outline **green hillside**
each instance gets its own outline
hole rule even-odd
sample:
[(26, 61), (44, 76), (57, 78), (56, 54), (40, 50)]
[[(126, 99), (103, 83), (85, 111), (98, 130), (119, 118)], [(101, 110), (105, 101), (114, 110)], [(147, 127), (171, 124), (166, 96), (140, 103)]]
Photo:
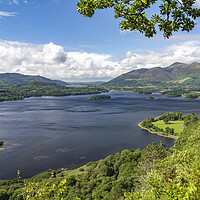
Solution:
[(64, 86), (70, 85), (68, 83), (58, 80), (53, 80), (40, 76), (33, 76), (25, 75), (17, 73), (2, 73), (4, 74), (0, 74), (0, 88), (7, 88), (11, 86), (21, 84), (26, 84), (35, 81), (47, 83), (53, 83)]
[(75, 170), (64, 171), (58, 170), (57, 171), (51, 170), (37, 175), (30, 179), (25, 180), (21, 180), (19, 172), (16, 180), (0, 180), (0, 199), (9, 200), (14, 199), (21, 200), (25, 199), (38, 200), (48, 199), (79, 200), (138, 200), (173, 200), (175, 199), (196, 200), (200, 199), (200, 192), (199, 188), (200, 180), (200, 120), (198, 116), (194, 122), (194, 118), (185, 120), (186, 127), (179, 137), (176, 141), (175, 146), (168, 149), (163, 148), (162, 143), (156, 145), (155, 143), (148, 145), (145, 149), (129, 150), (125, 150), (120, 153), (117, 153), (99, 161), (91, 162)]
[(149, 69), (142, 69), (134, 70), (130, 72), (123, 74), (116, 78), (104, 84), (104, 86), (127, 87), (133, 87), (154, 86), (188, 86), (186, 85), (195, 86), (200, 86), (200, 63), (185, 64), (183, 63), (175, 63), (165, 68), (157, 67)]

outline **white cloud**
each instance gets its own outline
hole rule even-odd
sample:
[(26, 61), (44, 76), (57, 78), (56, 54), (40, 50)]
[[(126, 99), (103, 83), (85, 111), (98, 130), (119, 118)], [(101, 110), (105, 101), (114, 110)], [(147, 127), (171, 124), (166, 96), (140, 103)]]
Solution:
[(19, 3), (19, 1), (17, 0), (13, 0), (13, 3), (18, 5)]
[(35, 45), (33, 44), (24, 43), (8, 41), (0, 41), (0, 72), (16, 72), (35, 75), (40, 75), (55, 79), (70, 80), (87, 80), (104, 79), (108, 79), (111, 77), (116, 76), (122, 72), (121, 67), (119, 67), (117, 63), (110, 61), (111, 56), (107, 54), (99, 54), (83, 52), (66, 52), (62, 46), (56, 45), (52, 43)]
[(122, 31), (120, 28), (120, 34), (125, 35), (129, 33), (134, 33), (138, 31), (123, 30), (124, 31)]
[(199, 9), (200, 5), (200, 0), (196, 0), (195, 4)]
[(10, 5), (14, 5), (12, 4), (19, 5), (21, 3), (29, 4), (28, 3), (30, 2), (27, 0), (7, 0), (7, 3)]
[(18, 14), (15, 12), (10, 12), (0, 11), (0, 18), (5, 17), (14, 17)]
[(77, 52), (66, 52), (63, 47), (52, 43), (46, 44), (33, 44), (0, 40), (0, 73), (9, 72), (17, 72), (32, 75), (40, 75), (54, 79), (58, 79), (68, 81), (77, 81), (108, 80), (131, 70), (141, 68), (164, 67), (176, 62), (186, 62), (184, 63), (200, 62), (200, 42), (196, 41), (190, 41), (183, 43), (171, 45), (159, 52), (151, 51), (144, 55), (139, 53), (128, 51), (123, 59), (115, 62), (112, 61), (112, 56), (108, 54), (104, 54), (88, 53), (83, 51)]
[(200, 42), (198, 41), (190, 41), (185, 43), (175, 44), (169, 46), (162, 51), (158, 52), (153, 51), (147, 52), (149, 53), (145, 55), (134, 53), (128, 51), (125, 57), (125, 58), (120, 61), (119, 60), (119, 64), (127, 67), (132, 67), (132, 69), (146, 68), (159, 67), (165, 67), (175, 62), (181, 62), (185, 63), (200, 62)]

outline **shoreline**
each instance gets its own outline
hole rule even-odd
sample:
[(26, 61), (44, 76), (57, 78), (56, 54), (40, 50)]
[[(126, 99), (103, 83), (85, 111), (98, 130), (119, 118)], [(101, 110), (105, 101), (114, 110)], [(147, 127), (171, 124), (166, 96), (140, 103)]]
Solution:
[[(141, 126), (141, 124), (143, 121), (138, 124), (138, 125), (141, 129), (146, 130), (149, 132), (149, 133), (158, 135), (164, 137), (174, 139), (176, 139), (174, 140), (178, 139), (178, 136), (171, 136), (173, 135), (169, 136), (166, 136), (161, 133), (157, 132), (150, 131), (150, 130)], [(157, 116), (157, 118), (158, 118), (158, 117)]]
[[(84, 163), (78, 164), (67, 167), (66, 166), (55, 169), (57, 170), (61, 170), (62, 172), (73, 171), (71, 170), (76, 170), (86, 165), (88, 164), (86, 163), (92, 162), (96, 162), (94, 161), (95, 160)], [(149, 130), (148, 129), (141, 126), (141, 124), (143, 121), (139, 123), (138, 126), (142, 129), (147, 131), (152, 134), (156, 134), (163, 137), (170, 138), (175, 140), (179, 137), (175, 136), (165, 136), (156, 132), (153, 132)], [(23, 178), (21, 179), (29, 179), (39, 174), (46, 172), (47, 170), (40, 172), (30, 176)], [(9, 179), (0, 179), (1, 180), (13, 180), (13, 178)], [(4, 149), (4, 147), (3, 149), (1, 145), (0, 150), (0, 151)], [(173, 147), (175, 145), (174, 143)]]
[(30, 96), (18, 99), (4, 100), (0, 100), (0, 103), (4, 102), (19, 101), (27, 99), (34, 97), (36, 98), (47, 97), (63, 97), (72, 96), (87, 95), (98, 95), (102, 93), (109, 93), (111, 91), (106, 92), (92, 93), (74, 94), (60, 95), (53, 95), (55, 96), (51, 95), (48, 95), (44, 96), (46, 95), (42, 96), (44, 95), (40, 96)]

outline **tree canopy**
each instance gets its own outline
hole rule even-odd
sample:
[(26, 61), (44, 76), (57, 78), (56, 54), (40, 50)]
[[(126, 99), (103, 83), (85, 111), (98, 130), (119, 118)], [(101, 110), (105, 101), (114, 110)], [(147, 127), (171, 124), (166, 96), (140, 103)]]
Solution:
[[(120, 25), (121, 30), (128, 30), (132, 31), (137, 30), (142, 33), (148, 38), (152, 37), (156, 34), (158, 29), (162, 32), (164, 37), (168, 38), (175, 32), (180, 30), (190, 32), (195, 26), (195, 20), (200, 17), (200, 9), (195, 6), (196, 0), (133, 0), (81, 0), (77, 4), (77, 8), (80, 14), (81, 14), (85, 17), (92, 17), (97, 9), (114, 8), (114, 17), (122, 19)], [(153, 14), (149, 14), (152, 12), (153, 10)]]

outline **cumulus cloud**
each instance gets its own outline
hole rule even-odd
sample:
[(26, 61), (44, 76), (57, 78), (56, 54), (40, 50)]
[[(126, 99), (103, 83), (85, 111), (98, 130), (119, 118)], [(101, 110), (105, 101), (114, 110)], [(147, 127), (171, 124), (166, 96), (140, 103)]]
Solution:
[(10, 12), (0, 11), (0, 18), (5, 17), (14, 17), (18, 14), (15, 12)]
[(58, 79), (66, 81), (83, 81), (104, 80), (108, 80), (131, 70), (141, 68), (164, 67), (176, 62), (183, 62), (188, 63), (195, 62), (200, 62), (200, 42), (192, 41), (179, 44), (174, 44), (164, 49), (160, 52), (150, 51), (145, 55), (129, 51), (126, 54), (123, 59), (116, 62), (112, 61), (112, 56), (108, 54), (102, 54), (90, 53), (82, 51), (78, 52), (66, 52), (62, 46), (53, 43), (45, 44), (33, 44), (0, 40), (0, 73), (9, 72), (15, 72), (32, 75), (39, 75), (54, 79)]
[(121, 65), (125, 67), (125, 66), (134, 69), (144, 68), (161, 67), (165, 67), (175, 62), (183, 62), (185, 63), (200, 62), (200, 42), (198, 41), (189, 41), (184, 43), (178, 44), (174, 44), (170, 46), (169, 46), (162, 51), (160, 52), (150, 51), (145, 55), (134, 53), (130, 51), (126, 52), (125, 58), (118, 62)]
[(27, 74), (37, 75), (37, 74), (51, 78), (55, 79), (68, 80), (84, 80), (107, 79), (117, 75), (122, 72), (121, 67), (116, 63), (111, 61), (111, 56), (107, 54), (99, 54), (83, 52), (66, 52), (62, 46), (56, 45), (52, 43), (46, 44), (41, 44), (37, 45), (10, 41), (0, 41), (0, 72), (17, 72)]

